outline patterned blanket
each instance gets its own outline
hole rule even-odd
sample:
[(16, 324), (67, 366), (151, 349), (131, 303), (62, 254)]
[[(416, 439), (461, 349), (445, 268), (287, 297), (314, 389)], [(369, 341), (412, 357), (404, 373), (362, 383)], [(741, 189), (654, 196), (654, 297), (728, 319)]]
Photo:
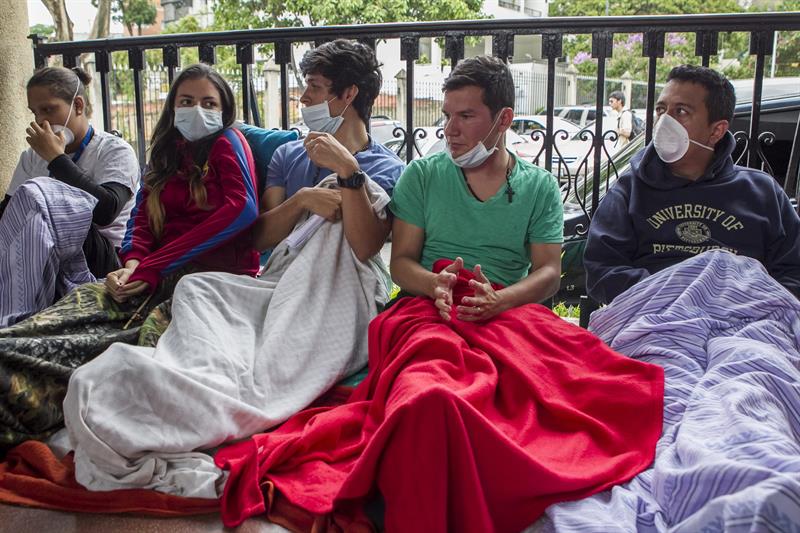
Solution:
[(623, 293), (611, 305), (593, 314), (590, 328), (614, 349), (633, 358), (662, 366), (665, 371), (664, 425), (654, 465), (628, 483), (583, 500), (550, 506), (545, 517), (529, 529), (536, 532), (637, 532), (798, 531), (800, 522), (800, 302), (771, 278), (756, 260), (717, 251), (702, 254), (653, 276)]

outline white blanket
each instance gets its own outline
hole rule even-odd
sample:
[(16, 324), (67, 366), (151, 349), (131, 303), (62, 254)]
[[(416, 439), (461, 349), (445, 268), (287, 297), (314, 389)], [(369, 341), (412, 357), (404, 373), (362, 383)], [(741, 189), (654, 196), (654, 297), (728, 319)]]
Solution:
[[(116, 344), (72, 375), (64, 403), (65, 421), (74, 452), (77, 482), (92, 490), (147, 488), (185, 496), (215, 498), (223, 485), (222, 473), (214, 464), (211, 456), (199, 451), (270, 428), (300, 410), (341, 379), (363, 367), (367, 361), (367, 325), (390, 295), (388, 274), (379, 256), (365, 264), (356, 259), (344, 236), (342, 223), (324, 222), (305, 241), (290, 247), (285, 240), (274, 250), (262, 279), (219, 273), (203, 273), (186, 276), (177, 285), (173, 299), (173, 320), (155, 348)], [(368, 189), (375, 211), (383, 216), (389, 197), (370, 180)], [(331, 183), (328, 177), (320, 186)]]

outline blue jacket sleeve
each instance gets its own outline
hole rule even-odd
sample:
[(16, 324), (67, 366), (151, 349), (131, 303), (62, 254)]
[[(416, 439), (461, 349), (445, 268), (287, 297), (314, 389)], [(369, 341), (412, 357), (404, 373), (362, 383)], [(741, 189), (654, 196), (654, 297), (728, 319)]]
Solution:
[(628, 212), (628, 198), (625, 190), (618, 184), (611, 188), (599, 205), (591, 222), (584, 254), (584, 264), (586, 272), (586, 284), (588, 295), (601, 304), (609, 303), (617, 296), (650, 274), (646, 269), (634, 266), (634, 259), (638, 245), (638, 239)]

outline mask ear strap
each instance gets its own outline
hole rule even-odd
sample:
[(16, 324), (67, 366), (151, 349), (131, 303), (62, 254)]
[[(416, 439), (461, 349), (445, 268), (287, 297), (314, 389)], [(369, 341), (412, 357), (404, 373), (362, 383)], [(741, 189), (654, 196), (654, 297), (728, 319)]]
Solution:
[[(69, 111), (68, 116), (64, 124), (65, 129), (71, 117), (71, 115), (76, 97), (80, 87), (81, 83), (80, 79), (78, 79), (78, 84), (77, 82), (76, 88), (70, 103), (70, 107)], [(76, 76), (77, 78), (77, 73)]]
[(715, 150), (714, 148), (691, 139), (689, 139), (689, 142), (694, 144), (709, 151), (714, 152)]
[[(493, 123), (489, 133), (481, 142), (481, 144), (485, 143), (486, 139), (488, 139), (489, 135), (490, 135), (492, 130), (497, 126), (498, 122), (501, 117), (502, 110), (506, 108), (503, 108), (497, 115)], [(499, 135), (497, 139), (495, 142), (492, 147), (492, 148), (496, 148), (498, 143), (499, 143), (500, 137)]]

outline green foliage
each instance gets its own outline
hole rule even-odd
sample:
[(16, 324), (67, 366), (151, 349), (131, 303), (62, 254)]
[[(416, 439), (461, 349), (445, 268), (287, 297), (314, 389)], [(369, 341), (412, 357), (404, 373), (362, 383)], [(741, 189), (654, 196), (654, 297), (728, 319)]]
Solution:
[(134, 25), (137, 29), (140, 36), (141, 35), (142, 27), (151, 25), (156, 21), (157, 13), (157, 7), (149, 0), (114, 0), (112, 8), (114, 13), (112, 19), (125, 25), (131, 35), (134, 35), (133, 30)]
[(36, 24), (29, 27), (29, 34), (34, 34), (38, 35), (42, 37), (49, 38), (53, 36), (55, 32), (55, 27), (51, 25), (41, 24)]
[[(614, 16), (719, 13), (735, 13), (745, 11), (735, 0), (643, 0), (609, 0), (609, 14)], [(749, 53), (748, 33), (720, 33), (718, 46), (719, 56), (712, 59), (712, 67), (720, 69), (731, 78), (753, 77), (755, 60)], [(619, 77), (627, 71), (636, 79), (645, 81), (647, 72), (648, 58), (642, 56), (642, 34), (615, 34), (613, 56), (607, 61), (607, 77)], [(664, 58), (657, 61), (657, 80), (662, 81), (673, 66), (686, 63), (699, 64), (699, 59), (695, 54), (695, 33), (673, 33), (666, 36)], [(777, 76), (800, 76), (800, 32), (783, 32), (779, 34), (778, 51)], [(590, 75), (596, 73), (596, 62), (590, 57), (591, 39), (589, 35), (567, 36), (564, 43), (564, 53), (581, 74)], [(550, 5), (550, 16), (599, 16), (605, 14), (606, 0), (554, 0)], [(750, 11), (763, 11), (769, 8), (775, 11), (800, 10), (800, 0), (776, 0), (751, 6)]]
[[(484, 18), (481, 12), (482, 0), (438, 0), (433, 2), (429, 0), (217, 0), (214, 6), (214, 20), (213, 29), (219, 31), (225, 30), (332, 25), (345, 25), (407, 21), (461, 20)], [(258, 47), (263, 56), (271, 52), (271, 45)], [(302, 86), (303, 81), (297, 73), (293, 60), (291, 68), (295, 73), (298, 85)]]
[(357, 24), (404, 21), (460, 20), (480, 18), (482, 0), (438, 0), (434, 2), (426, 0), (219, 0), (214, 7), (215, 24), (225, 29), (244, 29), (277, 27)]
[[(800, 31), (793, 32), (781, 32), (778, 34), (777, 53), (777, 63), (776, 76), (795, 76), (800, 75)], [(785, 0), (772, 9), (774, 11), (800, 11), (800, 0)]]
[(560, 317), (565, 318), (573, 318), (580, 319), (580, 310), (579, 306), (569, 305), (568, 307), (564, 302), (560, 302), (552, 308), (554, 313)]

